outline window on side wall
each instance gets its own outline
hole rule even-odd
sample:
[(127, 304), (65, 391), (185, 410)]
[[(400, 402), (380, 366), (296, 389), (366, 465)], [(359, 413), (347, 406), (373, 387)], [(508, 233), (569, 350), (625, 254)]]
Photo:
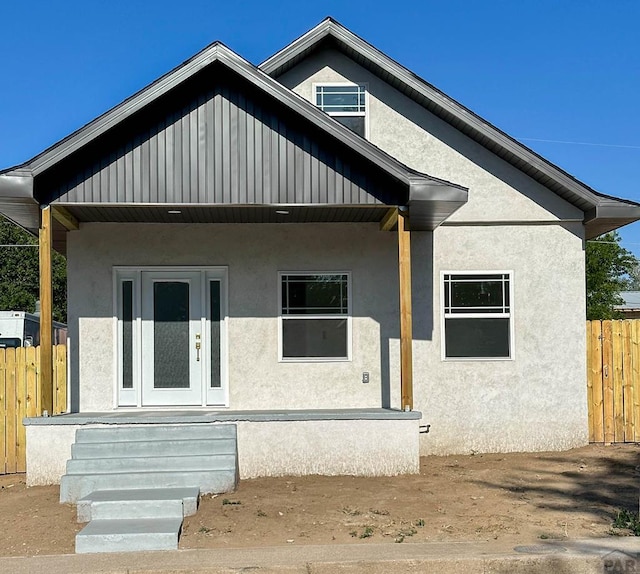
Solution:
[(350, 360), (351, 321), (350, 316), (350, 273), (308, 273), (280, 273), (280, 359), (284, 361), (310, 361)]
[(366, 98), (366, 86), (362, 84), (315, 84), (315, 102), (319, 108), (362, 137), (367, 137)]
[(512, 272), (442, 272), (443, 328), (443, 359), (513, 359), (513, 343), (512, 284)]

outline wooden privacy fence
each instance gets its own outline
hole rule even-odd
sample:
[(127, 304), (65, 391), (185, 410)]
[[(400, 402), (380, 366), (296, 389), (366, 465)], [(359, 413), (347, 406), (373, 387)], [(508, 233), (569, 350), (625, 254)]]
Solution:
[(589, 442), (613, 443), (618, 442), (640, 442), (640, 320), (628, 320), (587, 321), (587, 382), (589, 415)]
[[(0, 474), (20, 473), (26, 471), (26, 430), (22, 422), (24, 417), (36, 416), (40, 411), (40, 347), (35, 347), (19, 348), (0, 348)], [(54, 383), (53, 396), (53, 414), (58, 414), (66, 411), (67, 394), (66, 373), (67, 356), (65, 344), (53, 347), (53, 379)]]

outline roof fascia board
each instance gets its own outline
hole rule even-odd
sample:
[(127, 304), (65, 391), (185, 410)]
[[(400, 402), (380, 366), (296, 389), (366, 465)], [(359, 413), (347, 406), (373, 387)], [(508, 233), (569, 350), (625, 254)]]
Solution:
[(320, 41), (330, 35), (359, 54), (373, 65), (395, 77), (401, 82), (430, 100), (437, 106), (449, 113), (495, 143), (568, 189), (594, 207), (600, 204), (603, 198), (626, 207), (633, 206), (633, 202), (626, 202), (597, 192), (554, 165), (482, 118), (458, 102), (454, 100), (334, 20), (327, 18), (308, 32), (263, 62), (259, 67), (265, 72), (270, 74)]
[(302, 35), (258, 65), (258, 68), (271, 76), (277, 69), (286, 64), (293, 58), (298, 56), (306, 50), (312, 47), (326, 37), (332, 32), (336, 32), (336, 26), (331, 26), (334, 24), (341, 28), (345, 28), (330, 18), (326, 18), (313, 28)]

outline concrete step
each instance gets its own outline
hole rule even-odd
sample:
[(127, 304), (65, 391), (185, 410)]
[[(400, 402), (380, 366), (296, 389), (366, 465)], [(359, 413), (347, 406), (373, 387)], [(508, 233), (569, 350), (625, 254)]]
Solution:
[(81, 428), (76, 431), (76, 443), (134, 441), (176, 440), (227, 438), (236, 439), (236, 426), (227, 424), (166, 425), (144, 424), (129, 426), (117, 426), (94, 428)]
[(176, 550), (182, 523), (182, 518), (169, 518), (171, 519), (101, 520), (93, 520), (81, 531), (76, 535), (76, 553), (128, 552), (133, 551)]
[(77, 516), (78, 522), (87, 522), (91, 520), (110, 519), (160, 518), (181, 517), (193, 515), (197, 512), (199, 493), (199, 488), (157, 488), (153, 489), (115, 490), (104, 490), (94, 491), (77, 501)]
[(154, 440), (149, 441), (141, 440), (122, 442), (107, 442), (73, 443), (72, 448), (72, 455), (73, 459), (94, 458), (119, 458), (145, 456), (169, 456), (215, 454), (236, 454), (236, 442), (234, 438), (215, 438), (208, 439), (166, 440), (162, 441)]
[(210, 454), (204, 455), (170, 456), (114, 458), (72, 459), (67, 461), (66, 473), (70, 475), (85, 474), (135, 472), (180, 471), (235, 470), (236, 462), (234, 455), (225, 455)]
[(150, 472), (108, 473), (73, 475), (68, 474), (61, 477), (60, 490), (60, 503), (74, 503), (83, 497), (96, 490), (109, 490), (155, 488), (170, 488), (199, 487), (201, 493), (220, 493), (234, 491), (236, 484), (236, 469), (231, 470), (185, 471)]

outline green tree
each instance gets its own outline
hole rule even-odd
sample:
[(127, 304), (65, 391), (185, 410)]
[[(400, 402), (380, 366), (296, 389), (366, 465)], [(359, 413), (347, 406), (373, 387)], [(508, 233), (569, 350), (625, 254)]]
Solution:
[(629, 276), (638, 262), (634, 255), (620, 245), (620, 235), (616, 232), (610, 232), (586, 243), (586, 284), (587, 306), (587, 319), (591, 320), (620, 318), (621, 314), (614, 310), (614, 306), (624, 303), (619, 293), (628, 288)]
[[(0, 216), (0, 310), (17, 310), (31, 312), (35, 312), (35, 304), (39, 297), (39, 257), (37, 243), (37, 239), (21, 228)], [(54, 320), (66, 322), (66, 259), (58, 253), (54, 252), (52, 265), (53, 287), (53, 310)], [(5, 247), (5, 245), (32, 245), (35, 247)]]
[(629, 280), (626, 289), (632, 291), (640, 291), (640, 261), (638, 261), (633, 267), (629, 274)]

